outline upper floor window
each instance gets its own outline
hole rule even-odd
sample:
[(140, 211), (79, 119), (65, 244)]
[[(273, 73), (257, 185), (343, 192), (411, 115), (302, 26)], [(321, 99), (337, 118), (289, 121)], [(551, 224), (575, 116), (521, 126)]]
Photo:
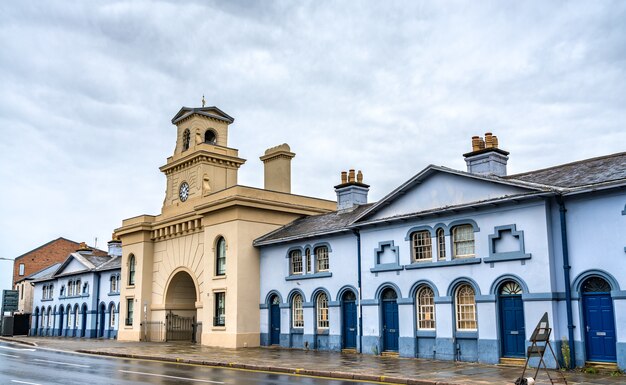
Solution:
[(304, 328), (303, 306), (303, 302), (301, 294), (294, 294), (292, 301), (292, 324), (293, 328)]
[(207, 143), (211, 144), (215, 144), (216, 140), (216, 137), (215, 132), (214, 132), (211, 130), (207, 130), (204, 135), (204, 142)]
[(437, 246), (437, 255), (439, 260), (444, 260), (446, 259), (445, 240), (445, 232), (443, 228), (439, 228), (436, 232)]
[(60, 289), (60, 296), (64, 296), (65, 294), (66, 289), (65, 286), (62, 286)]
[(83, 284), (82, 293), (84, 294), (88, 294), (89, 290), (89, 286), (88, 282), (87, 282)]
[(418, 329), (423, 330), (435, 330), (435, 316), (434, 293), (432, 289), (427, 286), (423, 286), (417, 293), (417, 303)]
[(81, 280), (78, 280), (74, 283), (75, 287), (74, 294), (78, 296), (79, 295), (81, 294)]
[(294, 250), (290, 252), (290, 256), (291, 274), (302, 274), (303, 267), (302, 264), (302, 254), (300, 250)]
[(421, 261), (425, 261), (432, 260), (431, 236), (429, 231), (417, 231), (411, 234), (412, 252), (413, 262)]
[(316, 272), (327, 271), (329, 270), (329, 259), (328, 248), (325, 246), (321, 246), (316, 248), (315, 248), (316, 270)]
[(25, 266), (22, 262), (20, 265), (19, 263), (19, 275), (22, 276), (25, 274)]
[(309, 248), (308, 247), (305, 251), (305, 259), (306, 273), (310, 273), (311, 271), (311, 253)]
[(42, 288), (42, 299), (52, 299), (53, 297), (53, 290), (54, 286), (51, 284), (47, 285), (44, 285)]
[(472, 225), (460, 225), (462, 226), (457, 226), (452, 229), (453, 245), (453, 258), (465, 258), (474, 257), (475, 253), (474, 240), (474, 233)]
[(128, 265), (129, 267), (128, 280), (128, 284), (130, 285), (134, 285), (135, 283), (135, 256), (132, 254), (130, 254), (129, 259)]
[(215, 294), (215, 309), (214, 326), (225, 326), (225, 292), (219, 292)]
[(475, 293), (473, 288), (468, 284), (463, 284), (457, 288), (455, 297), (456, 307), (456, 322), (457, 330), (462, 331), (473, 331), (477, 330), (476, 312)]
[(190, 133), (189, 129), (185, 129), (183, 133), (183, 146), (182, 150), (185, 151), (189, 149), (190, 143)]
[(118, 276), (115, 275), (110, 277), (110, 291), (111, 293), (115, 293), (118, 292)]
[(216, 275), (225, 275), (226, 271), (226, 248), (225, 239), (222, 237), (220, 237), (217, 243), (216, 258)]
[(317, 327), (322, 329), (329, 328), (328, 305), (328, 301), (327, 297), (325, 293), (320, 293), (317, 297), (316, 305), (317, 321)]

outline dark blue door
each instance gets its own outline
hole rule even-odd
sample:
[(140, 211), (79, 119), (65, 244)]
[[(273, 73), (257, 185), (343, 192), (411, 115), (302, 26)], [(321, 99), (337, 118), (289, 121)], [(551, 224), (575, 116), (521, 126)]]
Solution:
[(271, 304), (270, 309), (270, 345), (276, 345), (280, 344), (280, 309), (278, 297), (274, 297)]
[(616, 361), (616, 341), (613, 308), (612, 300), (609, 293), (585, 293), (583, 296), (583, 302), (585, 322), (586, 344), (587, 361), (607, 361), (612, 362)]
[(502, 347), (502, 357), (524, 357), (525, 351), (525, 334), (523, 304), (521, 295), (507, 295), (500, 297), (500, 313), (501, 325)]
[(383, 313), (383, 351), (398, 351), (399, 322), (398, 317), (398, 307), (395, 292), (389, 289), (388, 292), (383, 294), (383, 303), (382, 307)]
[(343, 347), (347, 349), (352, 349), (356, 348), (357, 320), (357, 314), (355, 296), (353, 293), (349, 292), (344, 295), (343, 308), (343, 328), (342, 332), (343, 336)]

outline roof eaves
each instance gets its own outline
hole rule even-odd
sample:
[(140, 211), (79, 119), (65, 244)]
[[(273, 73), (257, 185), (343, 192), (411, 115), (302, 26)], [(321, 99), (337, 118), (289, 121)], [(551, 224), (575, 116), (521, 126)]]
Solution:
[(276, 239), (264, 240), (256, 240), (253, 242), (253, 246), (264, 246), (268, 245), (285, 243), (297, 240), (314, 238), (328, 235), (344, 233), (345, 232), (351, 232), (350, 225), (346, 225), (346, 227), (344, 227), (332, 230), (311, 232), (310, 233), (300, 234), (295, 235)]

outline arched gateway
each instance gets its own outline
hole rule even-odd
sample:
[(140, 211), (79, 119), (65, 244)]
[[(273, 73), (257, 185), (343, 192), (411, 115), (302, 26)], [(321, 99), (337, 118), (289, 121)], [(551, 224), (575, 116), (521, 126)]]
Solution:
[(198, 325), (197, 339), (204, 345), (226, 347), (258, 346), (260, 342), (259, 285), (259, 251), (252, 246), (255, 239), (302, 216), (320, 214), (336, 210), (335, 202), (291, 194), (290, 180), (292, 152), (287, 144), (268, 149), (260, 159), (265, 165), (264, 189), (242, 186), (237, 183), (238, 168), (247, 161), (239, 157), (238, 150), (228, 147), (228, 130), (233, 118), (216, 107), (183, 108), (171, 119), (176, 128), (176, 144), (174, 153), (160, 169), (167, 177), (165, 197), (160, 215), (142, 215), (124, 220), (122, 226), (114, 231), (122, 242), (121, 280), (128, 283), (121, 288), (120, 319), (124, 321), (118, 332), (118, 340), (152, 340), (191, 339), (188, 325)]

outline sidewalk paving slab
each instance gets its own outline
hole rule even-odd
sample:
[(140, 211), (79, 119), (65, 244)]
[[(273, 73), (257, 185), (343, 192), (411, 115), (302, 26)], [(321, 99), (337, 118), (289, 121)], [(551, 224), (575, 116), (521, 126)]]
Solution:
[[(58, 337), (0, 337), (1, 340), (36, 346), (43, 348), (125, 358), (142, 359), (230, 368), (255, 370), (313, 376), (401, 384), (424, 385), (513, 385), (516, 378), (521, 375), (522, 368), (473, 363), (409, 358), (386, 357), (349, 353), (277, 348), (253, 348), (231, 349), (210, 347), (186, 343), (169, 342), (165, 343), (132, 342), (112, 340), (82, 339)], [(588, 374), (577, 371), (566, 371), (565, 376), (569, 384), (602, 385), (626, 384), (626, 375), (612, 376), (608, 374)], [(544, 371), (540, 371), (536, 384), (550, 384)], [(551, 377), (558, 377), (558, 373), (551, 371)], [(532, 369), (527, 375), (534, 374)]]

